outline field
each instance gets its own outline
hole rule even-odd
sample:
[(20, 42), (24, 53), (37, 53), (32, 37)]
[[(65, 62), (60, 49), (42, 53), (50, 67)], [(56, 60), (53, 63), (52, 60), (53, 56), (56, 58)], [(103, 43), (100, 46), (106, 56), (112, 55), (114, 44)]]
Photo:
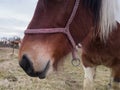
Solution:
[[(50, 75), (50, 76), (43, 80), (41, 80), (38, 78), (33, 78), (26, 75), (23, 70), (19, 67), (18, 62), (18, 51), (16, 48), (14, 56), (13, 54), (12, 56), (12, 49), (10, 48), (0, 48), (0, 90), (82, 90), (83, 80), (84, 74), (83, 70), (81, 66), (77, 67), (72, 66), (70, 60), (71, 60), (69, 56), (66, 58), (65, 63), (63, 67), (64, 68), (61, 68), (59, 72), (55, 72)], [(108, 82), (109, 84), (110, 71), (109, 69), (103, 66), (99, 66), (97, 69), (96, 77), (95, 82), (95, 86), (97, 89), (95, 90), (108, 90), (106, 89)]]

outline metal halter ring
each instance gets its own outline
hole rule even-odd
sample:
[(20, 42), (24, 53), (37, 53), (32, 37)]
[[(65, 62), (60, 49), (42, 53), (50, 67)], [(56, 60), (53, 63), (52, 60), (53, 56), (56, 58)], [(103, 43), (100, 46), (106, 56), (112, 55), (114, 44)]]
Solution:
[(78, 58), (74, 58), (74, 60), (73, 58), (71, 62), (73, 66), (79, 66), (80, 64), (80, 59)]

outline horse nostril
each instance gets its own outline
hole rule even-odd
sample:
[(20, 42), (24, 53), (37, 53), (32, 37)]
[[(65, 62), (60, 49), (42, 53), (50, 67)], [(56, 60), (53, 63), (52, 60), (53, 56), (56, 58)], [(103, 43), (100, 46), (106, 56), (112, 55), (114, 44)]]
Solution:
[(20, 65), (27, 74), (31, 76), (34, 74), (32, 74), (34, 71), (32, 62), (30, 62), (29, 58), (25, 55), (23, 55), (22, 59), (19, 63)]

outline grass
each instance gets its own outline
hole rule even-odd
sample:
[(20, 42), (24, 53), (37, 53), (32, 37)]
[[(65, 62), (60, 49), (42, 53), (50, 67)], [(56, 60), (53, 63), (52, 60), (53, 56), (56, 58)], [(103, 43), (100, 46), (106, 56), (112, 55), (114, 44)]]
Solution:
[[(70, 61), (70, 57), (67, 57), (66, 60), (65, 64), (62, 69), (58, 72), (55, 72), (49, 75), (50, 76), (43, 80), (37, 79), (39, 78), (34, 78), (27, 76), (23, 70), (19, 67), (17, 57), (18, 50), (15, 50), (15, 55), (11, 55), (12, 51), (12, 49), (6, 48), (1, 48), (0, 51), (0, 90), (82, 90), (83, 82), (84, 73), (82, 67), (76, 67), (72, 66)], [(100, 65), (97, 69), (96, 77), (95, 82), (95, 86), (97, 89), (98, 90), (106, 90), (106, 85), (107, 85), (109, 81), (110, 71), (108, 68), (101, 66)]]

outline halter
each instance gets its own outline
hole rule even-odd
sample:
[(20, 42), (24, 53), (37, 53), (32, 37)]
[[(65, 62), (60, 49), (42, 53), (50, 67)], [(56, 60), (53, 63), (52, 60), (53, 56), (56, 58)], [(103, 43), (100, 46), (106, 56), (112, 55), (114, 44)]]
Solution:
[[(27, 29), (25, 32), (25, 34), (46, 34), (50, 33), (48, 34), (57, 33), (62, 33), (66, 35), (67, 35), (68, 38), (73, 48), (72, 52), (72, 56), (73, 60), (72, 58), (72, 63), (75, 67), (76, 66), (80, 65), (80, 60), (77, 56), (77, 50), (76, 46), (77, 46), (70, 32), (70, 28), (69, 30), (70, 25), (72, 22), (74, 18), (78, 8), (80, 0), (76, 0), (75, 3), (72, 13), (65, 27), (63, 28), (52, 28), (38, 29)], [(80, 43), (78, 47), (79, 47), (80, 49), (81, 45)], [(77, 65), (76, 63), (77, 61)]]

